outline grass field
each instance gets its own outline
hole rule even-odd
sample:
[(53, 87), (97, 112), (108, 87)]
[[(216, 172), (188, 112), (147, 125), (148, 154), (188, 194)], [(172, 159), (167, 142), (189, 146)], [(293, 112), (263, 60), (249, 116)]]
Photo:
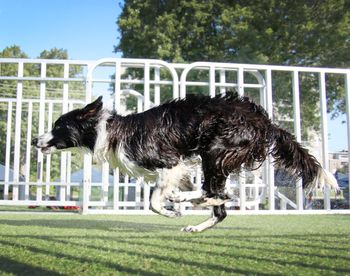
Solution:
[(200, 216), (190, 216), (178, 219), (169, 219), (158, 216), (99, 216), (24, 214), (0, 214), (0, 275), (56, 275), (60, 274), (79, 275), (116, 275), (121, 274), (158, 275), (223, 275), (227, 274), (276, 275), (350, 275), (350, 215), (279, 216), (230, 216), (215, 228), (202, 233), (191, 234), (178, 231), (182, 226), (201, 222), (205, 218)]

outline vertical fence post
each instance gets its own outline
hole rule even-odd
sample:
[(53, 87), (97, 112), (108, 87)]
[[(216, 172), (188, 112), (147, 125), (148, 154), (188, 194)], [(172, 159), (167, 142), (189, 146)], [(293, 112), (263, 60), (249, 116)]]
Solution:
[[(260, 105), (264, 107), (266, 111), (267, 109), (267, 88), (266, 79), (265, 81), (266, 75), (265, 73), (265, 79), (261, 72), (257, 71), (254, 74), (260, 85), (261, 85), (259, 89), (259, 99)], [(265, 161), (262, 167), (262, 178), (260, 184), (264, 183), (265, 185), (264, 189), (261, 194), (260, 196), (259, 194), (259, 186), (257, 186), (256, 190), (256, 194), (261, 198), (265, 198), (269, 181), (269, 162)], [(257, 208), (255, 209), (259, 209), (259, 203), (257, 203)]]
[(241, 96), (245, 95), (244, 94), (244, 72), (243, 67), (239, 67), (238, 70), (237, 84), (238, 86), (238, 94)]
[(108, 199), (109, 183), (109, 166), (108, 162), (104, 162), (102, 165), (102, 198), (101, 198), (105, 205), (106, 207), (108, 203)]
[(160, 79), (160, 67), (158, 66), (157, 65), (154, 69), (155, 78), (154, 93), (154, 103), (155, 105), (159, 105), (161, 100), (160, 97), (160, 83), (159, 85)]
[(84, 168), (83, 187), (83, 201), (82, 212), (83, 214), (87, 214), (89, 210), (89, 206), (91, 190), (91, 165), (92, 159), (90, 154), (85, 154), (84, 157)]
[[(180, 82), (179, 86), (180, 88), (179, 95), (181, 99), (182, 97), (182, 99), (186, 97), (187, 91), (186, 93), (187, 87), (186, 80), (188, 72), (188, 70), (186, 70), (186, 67), (181, 74), (180, 78)], [(176, 98), (174, 94), (173, 93), (173, 98)]]
[[(48, 200), (50, 196), (50, 190), (51, 172), (51, 155), (47, 155), (49, 156), (46, 156), (46, 178), (45, 183), (46, 181), (45, 188), (45, 198)], [(53, 104), (54, 103), (50, 102), (48, 108), (48, 114), (47, 127), (47, 131), (51, 131), (52, 127), (53, 115)]]
[(216, 91), (215, 78), (215, 68), (212, 64), (209, 69), (209, 91), (210, 97), (215, 97), (216, 92), (215, 89)]
[[(269, 210), (273, 211), (274, 209), (275, 211), (275, 192), (274, 177), (274, 173), (273, 160), (272, 156), (268, 156), (268, 176), (267, 176), (269, 191), (268, 196), (269, 206)], [(273, 108), (272, 87), (272, 73), (271, 69), (267, 69), (266, 72), (266, 99), (267, 111), (270, 119), (273, 120)]]
[[(242, 166), (241, 172), (239, 175), (239, 180), (238, 178), (239, 183), (240, 203), (240, 209), (241, 211), (245, 211), (246, 207), (246, 185), (245, 172)], [(238, 70), (237, 74), (237, 78), (238, 94), (241, 96), (245, 95), (244, 94), (244, 71), (242, 67), (239, 67)]]
[[(294, 120), (294, 132), (296, 139), (300, 144), (301, 140), (301, 127), (300, 106), (300, 100), (299, 79), (299, 72), (294, 70), (293, 73), (292, 79), (293, 83), (293, 98)], [(302, 185), (302, 180), (298, 180), (296, 184), (296, 197), (298, 211), (303, 209), (304, 199)]]
[[(46, 89), (46, 85), (45, 81), (42, 80), (40, 83), (40, 94), (39, 99), (40, 97), (39, 108), (39, 118), (38, 135), (42, 135), (44, 133), (45, 113), (45, 107)], [(37, 190), (36, 197), (37, 201), (42, 199), (42, 188), (41, 186), (43, 178), (43, 158), (44, 160), (43, 154), (39, 149), (38, 151), (38, 155), (37, 174), (37, 181), (40, 185), (37, 186)], [(46, 78), (46, 71), (47, 67), (45, 62), (42, 62), (41, 65), (40, 77), (42, 79)]]
[[(347, 137), (348, 155), (348, 175), (350, 178), (350, 70), (346, 75), (345, 85), (346, 89), (346, 113), (347, 131)], [(350, 181), (348, 181), (348, 191), (350, 191)], [(350, 202), (350, 192), (348, 193), (349, 195), (348, 202)]]
[[(147, 62), (146, 61), (144, 68), (144, 110), (146, 110), (150, 108), (150, 64)], [(148, 211), (149, 210), (150, 202), (150, 186), (146, 184), (144, 186), (144, 210)]]
[[(59, 192), (58, 194), (60, 201), (66, 201), (67, 199), (67, 195), (70, 193), (67, 193), (68, 188), (67, 183), (67, 159), (68, 153), (66, 152), (62, 152), (61, 155), (60, 172), (61, 176), (61, 180), (65, 185), (59, 187)], [(68, 85), (68, 81), (64, 80), (63, 86), (63, 90), (62, 109), (62, 114), (64, 114), (68, 112), (68, 97), (69, 99), (68, 91), (69, 87)], [(68, 63), (64, 63), (64, 73), (63, 75), (64, 79), (68, 79), (69, 77), (69, 65)]]
[(72, 192), (70, 182), (71, 184), (71, 172), (72, 174), (71, 167), (71, 159), (72, 155), (70, 151), (68, 152), (67, 153), (67, 159), (66, 180), (66, 184), (67, 182), (66, 189), (66, 200), (70, 201), (72, 197)]
[(114, 211), (118, 211), (119, 209), (119, 186), (120, 180), (119, 176), (120, 176), (119, 168), (117, 168), (113, 170), (113, 209)]
[[(115, 65), (115, 76), (114, 97), (114, 107), (117, 114), (119, 109), (120, 111), (120, 107), (121, 83), (121, 62), (118, 60)], [(119, 198), (120, 178), (120, 173), (119, 168), (115, 168), (117, 169), (114, 169), (113, 186), (113, 210), (115, 211), (119, 210)]]
[(135, 209), (140, 210), (141, 204), (141, 183), (140, 179), (137, 179), (135, 185)]
[(220, 94), (224, 95), (226, 92), (226, 87), (224, 86), (226, 83), (226, 71), (223, 69), (221, 69), (220, 72)]
[[(129, 176), (127, 175), (125, 175), (124, 180), (124, 184), (123, 182), (124, 188), (123, 198), (124, 202), (127, 202), (128, 201), (129, 193)], [(128, 207), (124, 205), (124, 208), (122, 209), (126, 210), (127, 208)]]
[[(13, 181), (14, 181), (13, 190), (13, 200), (16, 201), (19, 199), (18, 188), (20, 169), (20, 161), (21, 131), (22, 111), (23, 89), (23, 82), (20, 80), (18, 80), (17, 85), (16, 109), (15, 126), (15, 133), (14, 152)], [(23, 77), (23, 69), (24, 65), (23, 62), (19, 62), (18, 65), (18, 77), (21, 78)]]
[[(329, 168), (328, 147), (328, 133), (327, 114), (327, 110), (326, 89), (326, 85), (325, 72), (320, 72), (319, 78), (320, 94), (321, 115), (322, 135), (322, 152), (323, 162), (322, 164), (324, 169), (328, 170)], [(324, 192), (324, 209), (329, 210), (330, 210), (331, 207), (330, 202), (330, 191), (328, 187), (326, 185)]]
[[(81, 209), (82, 214), (87, 214), (89, 211), (90, 200), (91, 190), (91, 178), (92, 160), (92, 156), (88, 153), (84, 154), (84, 166), (83, 181), (82, 186), (83, 184), (83, 194), (82, 211)], [(87, 75), (86, 84), (86, 89), (85, 102), (87, 103), (91, 102), (92, 96), (92, 92), (93, 82), (92, 73), (93, 67), (89, 66)]]
[[(67, 184), (67, 200), (72, 200), (74, 195), (73, 194), (72, 195), (73, 191), (70, 184), (71, 183), (72, 165), (72, 152), (69, 151), (67, 154), (67, 180), (66, 178)], [(73, 109), (73, 105), (74, 105), (71, 101), (68, 105), (68, 111), (72, 111)]]
[(144, 69), (144, 110), (148, 110), (150, 107), (150, 66), (149, 62), (145, 62)]
[(10, 169), (10, 164), (11, 160), (10, 156), (11, 154), (11, 147), (12, 119), (12, 103), (10, 100), (8, 103), (7, 122), (6, 135), (6, 139), (5, 168), (5, 174), (4, 181), (5, 179), (4, 192), (4, 199), (8, 201), (9, 186), (8, 181), (9, 183)]
[(29, 199), (29, 186), (28, 182), (30, 182), (30, 170), (31, 164), (30, 160), (31, 152), (31, 142), (32, 124), (32, 120), (33, 102), (31, 101), (29, 101), (28, 106), (28, 113), (27, 117), (28, 119), (27, 123), (26, 146), (26, 165), (25, 170), (26, 170), (25, 174), (25, 178), (26, 184), (24, 190), (24, 199), (27, 200)]

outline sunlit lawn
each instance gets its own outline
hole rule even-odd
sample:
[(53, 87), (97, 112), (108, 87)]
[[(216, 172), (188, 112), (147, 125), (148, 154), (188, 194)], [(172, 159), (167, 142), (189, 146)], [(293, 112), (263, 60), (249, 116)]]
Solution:
[(62, 214), (0, 214), (0, 274), (31, 275), (52, 275), (59, 274), (80, 275), (84, 274), (95, 275), (129, 274), (150, 275), (218, 275), (230, 274), (289, 275), (311, 275), (350, 274), (350, 216), (342, 215), (286, 216), (230, 216), (215, 228), (202, 233), (193, 234), (180, 232), (180, 228), (188, 224), (198, 223), (206, 218), (202, 216), (189, 216), (178, 219), (169, 219), (158, 216), (89, 216)]

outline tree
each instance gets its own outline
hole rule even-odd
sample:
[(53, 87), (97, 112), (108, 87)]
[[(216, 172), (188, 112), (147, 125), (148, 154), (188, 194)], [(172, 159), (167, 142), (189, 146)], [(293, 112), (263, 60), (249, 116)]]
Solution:
[[(211, 0), (168, 1), (164, 0), (125, 0), (122, 13), (117, 21), (121, 36), (119, 43), (115, 48), (115, 52), (122, 52), (124, 57), (149, 58), (162, 59), (171, 62), (182, 62), (205, 61), (309, 66), (348, 67), (350, 63), (350, 1), (344, 0), (323, 0), (294, 1), (226, 0), (221, 1)], [(317, 115), (314, 111), (317, 105), (314, 95), (317, 80), (314, 76), (304, 75), (301, 80), (302, 85), (302, 110), (305, 117), (304, 124), (307, 129), (319, 121)], [(345, 112), (345, 98), (343, 80), (332, 75), (328, 89), (329, 104), (328, 108), (335, 116)], [(284, 112), (291, 112), (291, 77), (281, 76), (274, 88), (276, 99), (286, 107)]]
[(119, 45), (114, 48), (116, 52), (121, 51), (125, 57), (145, 57), (158, 58), (173, 62), (212, 61), (261, 63), (270, 64), (328, 66), (345, 67), (349, 65), (350, 57), (349, 49), (350, 21), (350, 2), (345, 0), (327, 0), (289, 1), (229, 0), (223, 1), (207, 0), (175, 1), (137, 0), (126, 0), (122, 12), (117, 22), (121, 35)]

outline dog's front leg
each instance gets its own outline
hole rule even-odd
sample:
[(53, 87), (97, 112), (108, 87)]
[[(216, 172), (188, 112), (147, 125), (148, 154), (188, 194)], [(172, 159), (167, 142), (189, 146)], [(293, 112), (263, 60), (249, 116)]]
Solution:
[(194, 226), (190, 225), (181, 229), (181, 231), (188, 232), (201, 232), (214, 226), (225, 219), (226, 215), (225, 204), (218, 206), (213, 206), (212, 216), (205, 221), (199, 224)]
[(169, 210), (165, 208), (165, 203), (167, 199), (167, 194), (164, 189), (157, 187), (156, 187), (153, 192), (151, 198), (151, 209), (155, 212), (161, 215), (172, 218), (181, 216), (181, 212), (174, 210)]

